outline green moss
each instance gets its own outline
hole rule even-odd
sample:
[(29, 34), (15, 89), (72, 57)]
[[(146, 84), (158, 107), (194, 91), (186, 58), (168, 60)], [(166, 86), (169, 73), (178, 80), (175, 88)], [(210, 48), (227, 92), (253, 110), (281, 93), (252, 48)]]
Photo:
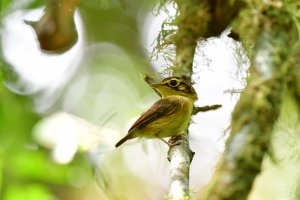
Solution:
[[(273, 128), (276, 123), (280, 113), (283, 91), (287, 83), (295, 94), (299, 94), (299, 85), (297, 75), (293, 75), (298, 67), (297, 56), (299, 53), (299, 18), (296, 8), (300, 6), (300, 2), (290, 1), (269, 1), (269, 3), (264, 3), (263, 1), (245, 0), (246, 6), (240, 13), (238, 19), (234, 22), (234, 27), (246, 43), (252, 43), (254, 47), (251, 52), (252, 62), (248, 84), (241, 96), (233, 112), (231, 125), (232, 129), (226, 145), (224, 156), (220, 162), (215, 176), (208, 189), (204, 199), (226, 199), (230, 200), (241, 199), (246, 199), (252, 188), (253, 183), (256, 177), (261, 171), (262, 162), (266, 154), (272, 155), (272, 150), (270, 142), (272, 137)], [(295, 95), (298, 100), (300, 95)]]
[[(190, 77), (192, 73), (192, 68), (193, 60), (198, 39), (204, 36), (207, 30), (208, 23), (211, 18), (206, 4), (195, 1), (173, 1), (174, 5), (176, 5), (177, 9), (177, 14), (168, 18), (163, 22), (161, 31), (157, 38), (157, 45), (152, 54), (152, 59), (156, 59), (160, 54), (163, 56), (167, 64), (165, 72), (170, 72), (175, 75), (185, 75)], [(162, 8), (164, 4), (162, 4), (161, 7)]]
[(261, 32), (265, 31), (280, 30), (289, 30), (288, 35), (298, 38), (300, 33), (299, 11), (300, 1), (285, 0), (287, 1), (272, 1), (264, 2), (266, 1), (248, 0), (242, 1), (246, 4), (245, 8), (241, 10), (238, 17), (235, 21), (233, 25), (234, 29), (239, 33), (241, 37), (245, 40), (257, 41), (258, 37), (259, 37)]

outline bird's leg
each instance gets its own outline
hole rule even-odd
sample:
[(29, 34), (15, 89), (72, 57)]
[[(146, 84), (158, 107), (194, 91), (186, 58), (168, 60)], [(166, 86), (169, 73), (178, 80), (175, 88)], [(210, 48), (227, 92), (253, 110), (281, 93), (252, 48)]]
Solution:
[(178, 140), (174, 143), (171, 142), (172, 138), (167, 142), (167, 141), (161, 138), (159, 138), (161, 141), (168, 145), (169, 149), (170, 148), (179, 144), (180, 144), (180, 141)]
[(170, 147), (170, 144), (165, 140), (161, 138), (157, 138), (159, 139)]
[(185, 133), (179, 133), (175, 135), (170, 138), (169, 141), (167, 141), (163, 139), (158, 137), (158, 139), (159, 139), (163, 142), (169, 146), (169, 148), (170, 148), (177, 145), (181, 144), (182, 140), (181, 137), (185, 135)]

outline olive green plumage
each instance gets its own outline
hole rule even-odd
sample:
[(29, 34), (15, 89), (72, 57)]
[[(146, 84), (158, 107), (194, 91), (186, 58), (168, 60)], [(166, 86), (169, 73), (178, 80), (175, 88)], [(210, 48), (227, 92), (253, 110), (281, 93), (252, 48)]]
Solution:
[(130, 128), (127, 135), (118, 142), (115, 146), (117, 147), (125, 142), (130, 139), (138, 137), (153, 138), (160, 138), (168, 137), (184, 132), (188, 127), (193, 108), (194, 101), (198, 98), (196, 93), (192, 86), (186, 81), (182, 78), (178, 77), (169, 77), (162, 80), (161, 82), (153, 84), (149, 84), (162, 98), (154, 104), (144, 113), (140, 117)]

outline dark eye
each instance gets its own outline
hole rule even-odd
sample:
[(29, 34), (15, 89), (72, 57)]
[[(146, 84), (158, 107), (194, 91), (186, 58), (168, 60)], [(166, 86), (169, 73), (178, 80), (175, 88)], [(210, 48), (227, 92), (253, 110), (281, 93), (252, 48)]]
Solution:
[(170, 86), (173, 87), (177, 86), (178, 85), (178, 81), (175, 80), (171, 80), (169, 83)]

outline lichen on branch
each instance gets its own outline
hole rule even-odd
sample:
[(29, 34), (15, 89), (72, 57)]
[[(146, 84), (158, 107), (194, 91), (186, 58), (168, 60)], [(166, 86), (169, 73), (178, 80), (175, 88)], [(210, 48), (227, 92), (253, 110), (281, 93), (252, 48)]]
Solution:
[[(299, 68), (296, 59), (299, 50), (299, 31), (300, 17), (295, 18), (296, 14), (296, 4), (299, 10), (300, 3), (293, 1), (277, 1), (278, 5), (273, 1), (263, 2), (251, 0), (246, 0), (247, 5), (241, 13), (240, 17), (235, 22), (235, 29), (244, 40), (249, 40), (253, 43), (252, 62), (248, 84), (242, 93), (232, 115), (231, 128), (230, 135), (226, 143), (225, 152), (219, 163), (214, 176), (201, 199), (208, 200), (235, 200), (246, 199), (251, 191), (255, 178), (261, 171), (262, 163), (265, 155), (271, 153), (271, 140), (273, 128), (277, 120), (279, 115), (283, 92), (286, 88), (287, 83), (298, 82), (299, 79), (291, 76), (290, 72)], [(299, 90), (298, 87), (293, 87), (296, 94)]]
[(193, 62), (195, 53), (195, 49), (199, 40), (211, 37), (219, 36), (230, 25), (231, 21), (238, 13), (240, 9), (244, 6), (244, 2), (239, 1), (209, 0), (176, 0), (170, 1), (166, 0), (161, 2), (160, 6), (161, 8), (168, 3), (173, 5), (177, 10), (176, 15), (166, 19), (162, 25), (162, 29), (157, 38), (157, 45), (153, 52), (153, 58), (157, 58), (158, 54), (162, 54), (168, 65), (167, 71), (171, 71), (173, 75), (183, 75), (191, 77), (193, 70)]
[[(158, 53), (162, 53), (162, 54), (169, 65), (167, 69), (172, 72), (170, 74), (177, 76), (185, 76), (190, 82), (193, 72), (193, 66), (196, 46), (199, 40), (206, 37), (217, 36), (221, 34), (228, 26), (232, 18), (235, 16), (239, 9), (239, 3), (219, 0), (215, 1), (203, 0), (175, 0), (173, 1), (163, 1), (163, 3), (173, 3), (178, 11), (174, 18), (169, 18), (163, 23), (162, 28), (157, 40), (157, 48), (155, 49), (154, 58)], [(189, 181), (189, 166), (192, 160), (189, 156), (192, 152), (189, 147), (188, 134), (186, 133), (181, 137), (177, 138), (175, 142), (180, 141), (179, 145), (174, 145), (169, 152), (169, 158), (171, 163), (177, 163), (171, 170), (171, 185), (168, 197), (172, 199), (189, 199), (189, 193), (188, 189)], [(199, 107), (195, 107), (193, 114), (219, 108), (219, 104), (213, 106)], [(173, 185), (180, 185), (181, 195), (174, 194)], [(175, 162), (176, 158), (181, 158), (181, 162)], [(227, 17), (222, 17), (222, 13), (227, 15)]]

